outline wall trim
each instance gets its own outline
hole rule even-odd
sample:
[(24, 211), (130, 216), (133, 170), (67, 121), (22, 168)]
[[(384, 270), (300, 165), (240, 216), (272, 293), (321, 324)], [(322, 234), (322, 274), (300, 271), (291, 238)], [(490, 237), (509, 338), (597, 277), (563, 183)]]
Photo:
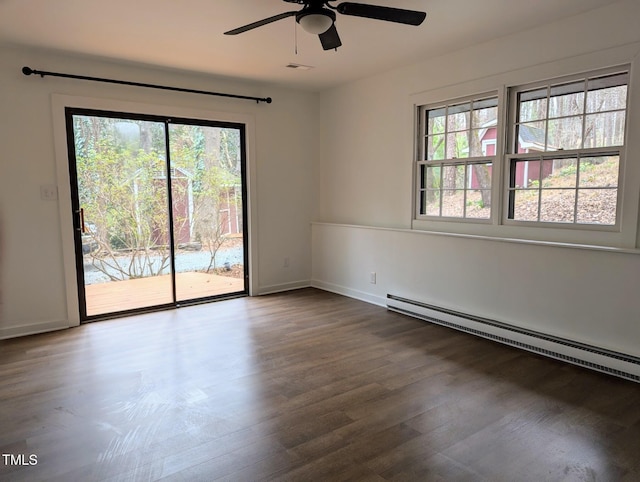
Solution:
[(383, 307), (386, 307), (386, 298), (375, 295), (362, 291), (350, 288), (341, 285), (314, 279), (311, 282), (311, 287), (334, 293)]
[(72, 326), (67, 320), (59, 320), (57, 321), (41, 322), (24, 324), (10, 327), (8, 328), (0, 328), (0, 340), (21, 337), (66, 329)]
[(403, 233), (408, 233), (416, 235), (439, 236), (495, 242), (530, 245), (547, 247), (584, 250), (623, 254), (640, 255), (640, 248), (622, 248), (607, 246), (580, 244), (566, 243), (551, 241), (546, 241), (479, 235), (425, 230), (419, 229), (395, 228), (350, 224), (322, 222), (311, 222), (312, 226), (318, 226), (370, 230), (385, 231)]
[(258, 296), (278, 293), (300, 289), (304, 288), (308, 288), (312, 286), (310, 280), (301, 280), (292, 282), (262, 286), (259, 289)]

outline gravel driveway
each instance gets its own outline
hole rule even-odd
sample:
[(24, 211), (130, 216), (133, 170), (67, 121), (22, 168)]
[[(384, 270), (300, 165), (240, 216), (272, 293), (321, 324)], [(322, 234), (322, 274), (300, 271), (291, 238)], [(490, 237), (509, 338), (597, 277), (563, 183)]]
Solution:
[[(200, 270), (203, 271), (209, 266), (210, 258), (209, 252), (205, 251), (179, 251), (176, 257), (176, 272), (187, 272)], [(216, 267), (223, 267), (227, 263), (231, 266), (244, 263), (243, 250), (243, 246), (238, 246), (219, 250), (216, 254)], [(93, 284), (111, 281), (109, 277), (94, 266), (90, 255), (84, 255), (84, 272), (85, 284)], [(121, 266), (127, 265), (129, 261), (129, 257), (123, 256), (117, 258)], [(161, 256), (152, 258), (157, 270), (157, 267), (161, 261)], [(108, 270), (116, 277), (117, 271), (113, 269)], [(170, 269), (164, 269), (168, 275)]]

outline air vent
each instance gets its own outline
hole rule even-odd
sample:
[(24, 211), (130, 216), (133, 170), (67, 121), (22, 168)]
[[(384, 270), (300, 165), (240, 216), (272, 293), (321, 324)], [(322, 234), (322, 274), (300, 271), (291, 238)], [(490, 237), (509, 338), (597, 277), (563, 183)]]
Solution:
[(293, 63), (289, 63), (286, 67), (291, 69), (300, 70), (309, 70), (315, 67), (311, 66)]

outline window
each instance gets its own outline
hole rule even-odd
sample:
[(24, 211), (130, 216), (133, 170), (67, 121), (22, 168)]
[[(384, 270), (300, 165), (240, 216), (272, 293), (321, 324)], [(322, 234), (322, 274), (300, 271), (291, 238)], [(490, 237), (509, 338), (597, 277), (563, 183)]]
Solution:
[(619, 207), (619, 189), (626, 116), (628, 72), (610, 72), (591, 76), (584, 76), (557, 83), (548, 83), (512, 89), (510, 94), (511, 106), (511, 138), (509, 143), (511, 154), (507, 156), (509, 177), (507, 219), (515, 222), (562, 223), (573, 225), (614, 226), (618, 223)]
[(418, 206), (417, 217), (453, 218), (463, 220), (488, 221), (491, 217), (492, 166), (495, 161), (496, 151), (498, 100), (497, 96), (483, 96), (461, 100), (451, 103), (432, 106), (424, 106), (420, 108), (421, 129), (417, 179)]
[(624, 228), (621, 214), (623, 199), (629, 200), (638, 186), (630, 186), (622, 192), (624, 171), (639, 172), (634, 165), (625, 166), (625, 142), (630, 77), (629, 66), (607, 69), (512, 87), (506, 86), (494, 94), (483, 94), (434, 103), (433, 92), (422, 96), (424, 104), (416, 102), (418, 117), (416, 153), (414, 226), (433, 230), (545, 241), (573, 242), (585, 244), (617, 245), (630, 242), (637, 225), (630, 225), (635, 207), (629, 206)]

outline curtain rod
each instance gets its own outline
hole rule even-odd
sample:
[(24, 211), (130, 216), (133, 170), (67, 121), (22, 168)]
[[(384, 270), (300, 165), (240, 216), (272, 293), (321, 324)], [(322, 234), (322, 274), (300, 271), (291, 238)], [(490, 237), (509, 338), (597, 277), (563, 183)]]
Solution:
[(254, 100), (258, 103), (263, 102), (270, 104), (272, 101), (272, 97), (261, 98), (257, 97), (198, 90), (159, 85), (111, 79), (52, 72), (36, 70), (26, 66), (22, 68), (22, 73), (27, 76), (34, 74), (42, 77), (47, 76), (51, 76), (68, 78), (81, 80), (85, 80), (118, 84), (167, 90), (216, 96), (249, 100)]

